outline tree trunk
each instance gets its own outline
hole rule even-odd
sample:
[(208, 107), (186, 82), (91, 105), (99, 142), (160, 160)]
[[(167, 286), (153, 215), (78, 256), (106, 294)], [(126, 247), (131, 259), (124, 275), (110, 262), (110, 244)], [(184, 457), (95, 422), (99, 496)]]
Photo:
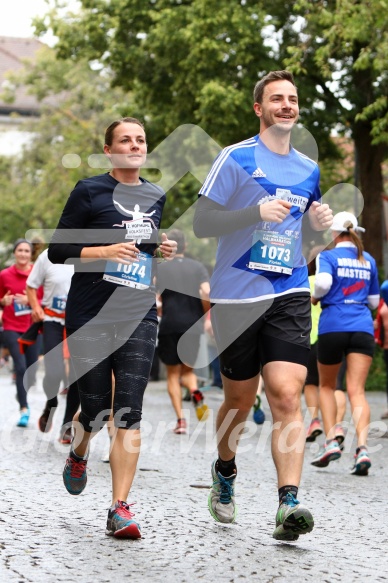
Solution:
[(380, 268), (383, 264), (383, 236), (385, 236), (385, 230), (383, 214), (383, 196), (384, 192), (382, 168), (382, 163), (384, 158), (385, 148), (383, 145), (374, 146), (371, 144), (370, 125), (363, 122), (356, 122), (353, 130), (353, 134), (358, 160), (359, 188), (362, 194), (364, 201), (364, 206), (360, 223), (367, 231), (362, 235), (365, 250), (369, 252), (375, 259)]

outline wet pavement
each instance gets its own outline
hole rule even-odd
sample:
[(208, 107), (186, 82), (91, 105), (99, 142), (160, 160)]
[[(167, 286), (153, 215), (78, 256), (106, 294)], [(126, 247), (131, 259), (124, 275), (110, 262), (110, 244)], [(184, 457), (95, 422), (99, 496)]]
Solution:
[(143, 422), (143, 445), (136, 476), (129, 502), (135, 502), (133, 509), (141, 525), (143, 538), (135, 541), (117, 540), (105, 535), (107, 511), (110, 501), (110, 465), (99, 460), (109, 446), (105, 429), (93, 441), (88, 468), (88, 485), (80, 496), (70, 496), (63, 487), (62, 472), (68, 448), (57, 441), (65, 400), (62, 395), (54, 420), (54, 429), (48, 434), (39, 433), (37, 422), (45, 401), (39, 375), (38, 387), (30, 391), (31, 420), (27, 429), (16, 428), (18, 415), (14, 386), (7, 371), (0, 370), (1, 523), (0, 542), (0, 581), (7, 583), (74, 581), (85, 583), (105, 583), (127, 579), (137, 582), (252, 581), (281, 583), (310, 581), (320, 582), (388, 581), (388, 529), (385, 511), (388, 476), (388, 439), (382, 436), (387, 430), (387, 424), (379, 419), (386, 406), (385, 393), (368, 393), (371, 410), (371, 436), (369, 448), (373, 465), (367, 478), (350, 475), (355, 446), (354, 429), (349, 428), (343, 456), (326, 468), (318, 469), (310, 465), (318, 447), (317, 443), (307, 444), (302, 481), (298, 498), (310, 508), (315, 518), (315, 530), (294, 543), (279, 543), (272, 538), (277, 504), (276, 475), (270, 452), (271, 419), (265, 395), (262, 400), (267, 422), (258, 427), (250, 418), (241, 441), (237, 462), (239, 474), (236, 482), (237, 520), (233, 526), (214, 523), (207, 508), (207, 495), (210, 484), (210, 465), (215, 456), (214, 415), (222, 400), (222, 391), (214, 388), (206, 392), (206, 400), (212, 412), (206, 423), (198, 423), (190, 403), (186, 403), (190, 420), (190, 434), (177, 436), (172, 432), (175, 422), (164, 381), (150, 383), (145, 394)]

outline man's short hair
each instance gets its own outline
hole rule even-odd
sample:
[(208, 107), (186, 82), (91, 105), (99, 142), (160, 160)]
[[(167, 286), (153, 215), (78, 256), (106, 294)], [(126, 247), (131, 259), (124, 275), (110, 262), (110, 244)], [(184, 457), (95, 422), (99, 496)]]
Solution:
[(296, 89), (295, 82), (292, 73), (285, 70), (280, 71), (273, 71), (269, 73), (256, 83), (253, 94), (254, 99), (254, 103), (262, 103), (263, 94), (264, 92), (265, 86), (274, 81), (282, 80), (286, 80), (293, 84)]
[(173, 229), (168, 232), (168, 238), (177, 242), (177, 253), (183, 253), (185, 249), (186, 245), (184, 233), (179, 229)]

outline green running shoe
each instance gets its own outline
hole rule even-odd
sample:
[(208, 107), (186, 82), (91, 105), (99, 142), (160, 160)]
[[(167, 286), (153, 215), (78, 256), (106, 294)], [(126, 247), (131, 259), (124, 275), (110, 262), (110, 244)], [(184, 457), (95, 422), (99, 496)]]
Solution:
[(285, 501), (279, 506), (276, 517), (276, 527), (273, 533), (273, 536), (276, 540), (292, 542), (297, 540), (301, 534), (305, 534), (311, 532), (314, 526), (314, 520), (312, 514), (305, 506), (301, 505), (297, 499), (288, 491)]
[(216, 461), (214, 461), (211, 468), (213, 483), (208, 498), (208, 505), (210, 513), (217, 522), (228, 523), (232, 523), (235, 521), (237, 510), (234, 499), (234, 482), (238, 473), (235, 473), (229, 477), (222, 476), (215, 468)]
[(76, 461), (70, 454), (66, 461), (66, 463), (63, 472), (63, 478), (64, 484), (68, 492), (73, 495), (78, 495), (85, 489), (87, 481), (87, 459), (81, 459), (80, 461)]

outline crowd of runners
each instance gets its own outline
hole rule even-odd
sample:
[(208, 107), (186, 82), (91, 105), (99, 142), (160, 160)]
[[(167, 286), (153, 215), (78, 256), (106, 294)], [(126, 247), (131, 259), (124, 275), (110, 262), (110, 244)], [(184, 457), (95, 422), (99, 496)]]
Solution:
[[(200, 189), (192, 230), (198, 238), (217, 237), (218, 246), (211, 278), (202, 263), (186, 256), (185, 234), (176, 229), (165, 233), (161, 229), (163, 209), (168, 200), (161, 187), (140, 176), (147, 154), (146, 129), (137, 118), (127, 117), (114, 121), (104, 132), (104, 152), (111, 164), (111, 171), (79, 181), (71, 192), (48, 248), (33, 260), (32, 242), (19, 238), (13, 247), (14, 263), (0, 272), (0, 303), (2, 311), (3, 343), (12, 358), (20, 413), (18, 427), (29, 425), (28, 389), (35, 384), (37, 359), (43, 349), (45, 403), (39, 419), (40, 432), (50, 432), (62, 384), (67, 388), (67, 403), (59, 439), (70, 447), (63, 471), (63, 485), (71, 495), (81, 495), (87, 484), (87, 466), (91, 440), (106, 425), (110, 438), (109, 460), (112, 479), (111, 501), (105, 533), (116, 537), (141, 538), (141, 530), (128, 502), (140, 451), (143, 396), (150, 378), (156, 345), (167, 372), (167, 389), (176, 418), (175, 434), (188, 432), (182, 408), (182, 388), (186, 388), (201, 423), (209, 413), (194, 370), (202, 334), (206, 329), (215, 366), (213, 381), (222, 390), (223, 400), (216, 419), (218, 454), (212, 465), (208, 508), (214, 521), (233, 524), (237, 516), (236, 493), (238, 441), (251, 412), (258, 424), (264, 421), (259, 394), (263, 385), (273, 422), (271, 451), (277, 475), (278, 505), (273, 536), (278, 541), (294, 541), (314, 528), (313, 512), (298, 500), (305, 444), (325, 432), (325, 443), (312, 465), (323, 468), (341, 456), (345, 436), (341, 424), (344, 412), (344, 397), (336, 398), (340, 368), (346, 366), (346, 387), (358, 441), (352, 474), (367, 475), (372, 465), (367, 443), (370, 414), (364, 386), (374, 354), (376, 329), (388, 321), (388, 310), (381, 300), (376, 261), (363, 249), (357, 217), (347, 211), (334, 214), (321, 196), (319, 165), (292, 146), (291, 133), (299, 115), (298, 92), (292, 75), (286, 71), (272, 71), (255, 84), (253, 110), (259, 121), (259, 134), (222, 149)], [(330, 232), (332, 243), (312, 249), (307, 262), (301, 223), (305, 214), (312, 230)], [(306, 434), (301, 404), (303, 389), (312, 420)], [(294, 447), (281, 447), (284, 430)], [(380, 320), (373, 321), (371, 310), (378, 308)], [(388, 335), (380, 343), (388, 355)]]

